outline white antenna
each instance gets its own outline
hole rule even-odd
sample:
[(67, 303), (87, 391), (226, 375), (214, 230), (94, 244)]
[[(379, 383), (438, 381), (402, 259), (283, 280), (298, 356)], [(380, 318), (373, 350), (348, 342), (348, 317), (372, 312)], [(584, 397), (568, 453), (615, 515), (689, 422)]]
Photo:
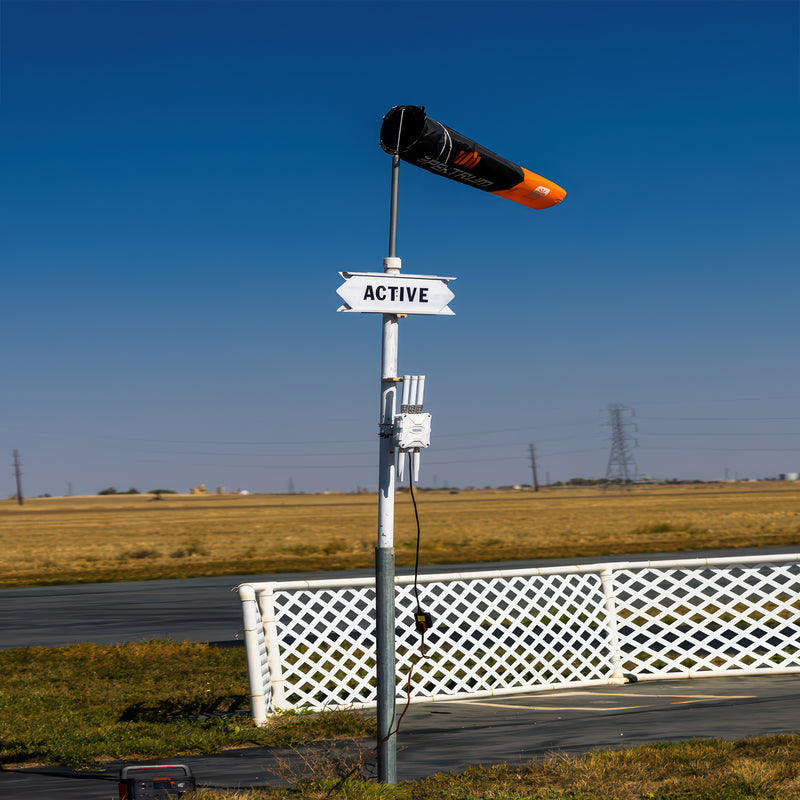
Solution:
[(411, 386), (409, 403), (411, 407), (409, 410), (412, 414), (416, 410), (419, 379), (419, 376), (411, 376)]
[(421, 449), (429, 446), (430, 442), (431, 414), (422, 412), (425, 381), (425, 376), (405, 375), (403, 379), (403, 394), (400, 414), (394, 418), (394, 441), (398, 451), (397, 474), (400, 481), (404, 479), (407, 457), (411, 468), (414, 482), (418, 484)]
[(403, 394), (402, 398), (401, 411), (407, 411), (409, 400), (411, 380), (411, 375), (404, 375), (403, 380)]

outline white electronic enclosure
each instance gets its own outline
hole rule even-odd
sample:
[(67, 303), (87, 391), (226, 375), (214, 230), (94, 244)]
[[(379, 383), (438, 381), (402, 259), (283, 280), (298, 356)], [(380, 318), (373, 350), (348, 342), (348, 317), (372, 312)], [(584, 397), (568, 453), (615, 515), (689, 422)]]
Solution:
[(431, 417), (430, 413), (405, 413), (396, 416), (394, 420), (394, 442), (401, 451), (415, 450), (430, 447)]

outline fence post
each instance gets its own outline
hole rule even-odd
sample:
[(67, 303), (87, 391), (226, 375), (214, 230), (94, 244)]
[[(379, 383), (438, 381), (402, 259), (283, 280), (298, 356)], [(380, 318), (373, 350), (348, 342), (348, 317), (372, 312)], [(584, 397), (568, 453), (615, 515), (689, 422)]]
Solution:
[(619, 642), (613, 573), (611, 569), (602, 569), (600, 574), (603, 592), (605, 600), (606, 620), (609, 637), (609, 645), (611, 652), (611, 659), (613, 670), (611, 681), (615, 683), (624, 683), (625, 679), (622, 666), (622, 656)]
[(279, 647), (277, 625), (275, 609), (273, 584), (269, 584), (269, 586), (259, 593), (259, 602), (264, 630), (267, 660), (270, 678), (273, 708), (280, 709), (285, 708), (285, 683), (283, 675)]
[(243, 624), (251, 702), (251, 710), (255, 725), (262, 726), (267, 720), (267, 703), (264, 671), (261, 656), (259, 642), (259, 629), (261, 621), (254, 588), (247, 584), (239, 586), (239, 594), (242, 602)]

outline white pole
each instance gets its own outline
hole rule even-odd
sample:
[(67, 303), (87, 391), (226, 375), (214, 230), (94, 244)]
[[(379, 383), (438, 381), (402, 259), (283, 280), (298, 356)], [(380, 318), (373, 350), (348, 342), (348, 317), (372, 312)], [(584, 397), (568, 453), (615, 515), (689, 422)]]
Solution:
[(265, 590), (257, 593), (257, 598), (261, 615), (264, 632), (265, 645), (270, 679), (272, 706), (275, 710), (283, 710), (287, 707), (285, 701), (285, 682), (283, 674), (278, 635), (277, 620), (275, 610), (273, 584)]
[[(378, 548), (393, 548), (394, 504), (395, 482), (395, 456), (392, 432), (396, 406), (396, 393), (398, 330), (397, 315), (385, 314), (383, 318), (382, 339), (380, 422), (379, 476), (379, 505)], [(398, 268), (385, 269), (385, 273), (394, 274), (400, 272)], [(400, 259), (390, 259), (398, 263)]]
[(604, 595), (609, 637), (609, 645), (611, 652), (611, 659), (614, 671), (612, 681), (620, 683), (625, 681), (622, 664), (622, 658), (617, 625), (616, 599), (614, 582), (613, 569), (608, 567), (601, 571), (601, 582)]
[(252, 713), (255, 724), (260, 727), (266, 723), (268, 715), (266, 696), (266, 688), (263, 682), (261, 657), (258, 638), (258, 627), (262, 624), (256, 599), (255, 589), (250, 585), (244, 584), (239, 587), (239, 594), (242, 604), (244, 637), (246, 645), (246, 654)]

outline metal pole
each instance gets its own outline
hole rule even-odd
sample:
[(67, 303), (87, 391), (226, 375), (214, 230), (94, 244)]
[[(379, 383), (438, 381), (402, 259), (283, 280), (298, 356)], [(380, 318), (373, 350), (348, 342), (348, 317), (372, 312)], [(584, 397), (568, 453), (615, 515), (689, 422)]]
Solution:
[(13, 450), (14, 466), (16, 481), (16, 486), (17, 490), (16, 495), (18, 505), (23, 506), (23, 499), (21, 483), (21, 465), (20, 463), (19, 450)]
[(397, 210), (400, 157), (395, 153), (392, 160), (391, 198), (390, 207), (389, 251), (388, 256), (394, 258), (396, 255)]
[(539, 492), (539, 485), (538, 481), (536, 460), (535, 451), (535, 447), (533, 443), (529, 445), (533, 482), (534, 491)]
[[(396, 761), (396, 746), (395, 623), (395, 602), (394, 593), (395, 559), (393, 542), (395, 481), (395, 455), (392, 435), (396, 405), (397, 381), (398, 319), (393, 313), (382, 316), (382, 342), (380, 416), (378, 531), (376, 554), (376, 652), (378, 781), (392, 785), (397, 784)], [(392, 169), (389, 250), (389, 257), (383, 261), (386, 274), (399, 274), (401, 262), (396, 255), (397, 202), (399, 167), (399, 157), (394, 155)]]

